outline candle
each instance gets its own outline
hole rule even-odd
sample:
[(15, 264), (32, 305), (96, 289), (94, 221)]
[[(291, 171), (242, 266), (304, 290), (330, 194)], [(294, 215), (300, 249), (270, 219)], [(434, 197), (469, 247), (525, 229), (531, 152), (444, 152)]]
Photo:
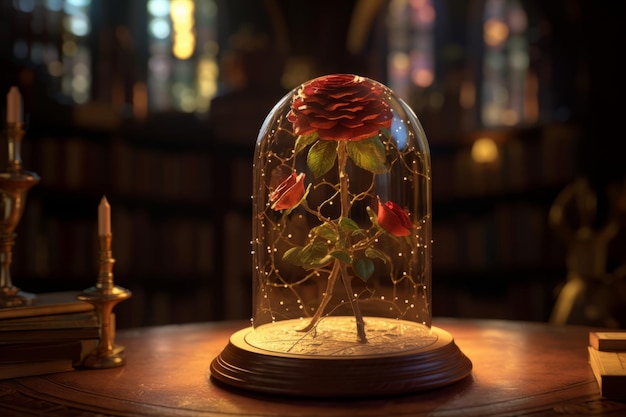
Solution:
[(111, 233), (110, 206), (105, 196), (103, 196), (101, 200), (100, 204), (98, 208), (98, 235), (103, 236), (110, 235)]
[(17, 87), (13, 85), (9, 90), (7, 97), (7, 123), (22, 123), (22, 101), (21, 96)]

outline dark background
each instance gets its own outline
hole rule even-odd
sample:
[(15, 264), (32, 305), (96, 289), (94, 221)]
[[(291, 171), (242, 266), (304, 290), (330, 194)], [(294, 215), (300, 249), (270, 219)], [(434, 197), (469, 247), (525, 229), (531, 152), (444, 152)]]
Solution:
[[(17, 84), (24, 98), (27, 132), (24, 142), (24, 167), (41, 175), (41, 182), (31, 190), (18, 235), (12, 267), (13, 284), (28, 292), (80, 290), (93, 285), (97, 272), (95, 233), (98, 201), (105, 194), (112, 206), (116, 284), (132, 289), (134, 297), (116, 307), (119, 327), (251, 317), (250, 226), (251, 165), (256, 135), (265, 116), (288, 89), (281, 81), (289, 65), (303, 64), (309, 78), (328, 73), (355, 73), (387, 82), (387, 1), (370, 1), (378, 7), (371, 22), (353, 21), (358, 0), (279, 1), (243, 0), (217, 0), (219, 58), (231, 58), (244, 75), (238, 85), (215, 99), (208, 114), (194, 115), (174, 111), (150, 112), (145, 119), (134, 116), (129, 90), (136, 81), (145, 81), (148, 73), (145, 5), (143, 1), (92, 1), (92, 98), (88, 104), (76, 105), (60, 94), (44, 69), (13, 56), (12, 43), (30, 17), (14, 9), (12, 0), (2, 0), (0, 11), (0, 93)], [(470, 72), (480, 85), (480, 11), (485, 2), (451, 0), (438, 3), (447, 22), (437, 29), (438, 90), (408, 100), (422, 122), (431, 144), (434, 198), (433, 315), (548, 321), (559, 290), (568, 277), (567, 244), (550, 224), (549, 211), (559, 193), (576, 179), (586, 178), (598, 199), (590, 230), (597, 234), (612, 218), (620, 225), (618, 234), (606, 242), (606, 258), (600, 250), (582, 250), (583, 256), (598, 257), (603, 273), (584, 277), (587, 287), (569, 322), (625, 325), (624, 264), (626, 257), (623, 228), (626, 209), (624, 147), (624, 47), (625, 2), (585, 0), (520, 1), (538, 31), (531, 41), (531, 66), (540, 72), (540, 117), (536, 124), (489, 129), (481, 125), (476, 108), (469, 115), (470, 123), (461, 123), (458, 106), (449, 103), (437, 111), (424, 106), (422, 98), (437, 91), (458, 100), (458, 75)], [(489, 188), (474, 182), (495, 175), (486, 170), (459, 188), (454, 171), (456, 157), (468, 152), (473, 140), (488, 133), (502, 144), (514, 142), (524, 150), (526, 168), (522, 172), (502, 161), (507, 173), (523, 177), (522, 186)], [(364, 25), (365, 36), (359, 48), (349, 48), (347, 40), (351, 25)], [(178, 184), (168, 184), (168, 168), (194, 164)], [(125, 87), (125, 99), (117, 102), (111, 93), (116, 82)], [(233, 66), (222, 67), (221, 80), (233, 82)], [(572, 222), (577, 227), (581, 219), (574, 213)]]

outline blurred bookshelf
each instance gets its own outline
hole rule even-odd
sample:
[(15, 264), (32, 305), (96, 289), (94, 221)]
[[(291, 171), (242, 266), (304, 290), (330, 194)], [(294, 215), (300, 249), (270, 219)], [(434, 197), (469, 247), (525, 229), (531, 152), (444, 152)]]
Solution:
[[(219, 242), (216, 227), (219, 204), (229, 205), (229, 196), (215, 180), (216, 152), (206, 128), (194, 118), (183, 114), (161, 115), (158, 122), (145, 121), (139, 125), (132, 121), (116, 121), (110, 128), (83, 126), (46, 119), (44, 115), (33, 114), (24, 144), (24, 164), (43, 179), (29, 194), (21, 228), (17, 230), (18, 235), (13, 266), (15, 286), (37, 292), (85, 289), (94, 284), (97, 274), (96, 210), (99, 199), (105, 194), (112, 207), (112, 225), (115, 281), (133, 291), (134, 305), (120, 306), (119, 321), (122, 327), (155, 324), (170, 320), (183, 321), (221, 319), (220, 283), (216, 276), (219, 269), (215, 256)], [(72, 112), (71, 108), (56, 108), (53, 113)], [(168, 131), (162, 126), (183, 126)], [(226, 196), (218, 201), (214, 196), (221, 194)]]
[[(527, 2), (529, 73), (520, 79), (537, 89), (531, 105), (536, 117), (511, 123), (486, 123), (480, 101), (483, 84), (481, 15), (475, 14), (489, 2), (370, 2), (381, 8), (372, 16), (360, 49), (343, 43), (357, 1), (348, 1), (340, 9), (329, 0), (302, 3), (276, 2), (283, 15), (268, 17), (265, 2), (238, 0), (197, 0), (204, 50), (189, 60), (165, 60), (157, 68), (177, 69), (158, 81), (149, 55), (159, 40), (148, 34), (149, 13), (134, 2), (120, 6), (100, 0), (93, 0), (89, 15), (94, 26), (90, 36), (78, 36), (78, 45), (92, 52), (89, 97), (66, 93), (62, 79), (49, 73), (45, 65), (16, 55), (14, 41), (22, 41), (29, 47), (50, 38), (59, 55), (62, 38), (32, 33), (15, 22), (31, 22), (37, 12), (16, 9), (19, 2), (2, 2), (0, 9), (5, 17), (18, 16), (0, 27), (0, 55), (6, 75), (0, 86), (20, 85), (24, 94), (27, 131), (23, 144), (24, 167), (41, 175), (41, 182), (30, 190), (25, 212), (18, 229), (12, 270), (14, 285), (33, 293), (82, 289), (94, 284), (97, 272), (96, 216), (98, 203), (105, 194), (112, 207), (113, 247), (115, 282), (133, 292), (131, 300), (116, 307), (119, 328), (162, 324), (250, 317), (252, 282), (250, 247), (253, 150), (263, 118), (284, 93), (301, 81), (329, 72), (356, 72), (407, 91), (406, 99), (422, 122), (431, 147), (433, 206), (433, 315), (547, 321), (559, 285), (566, 279), (565, 246), (548, 222), (549, 210), (559, 192), (579, 176), (600, 174), (605, 167), (623, 176), (623, 164), (615, 164), (618, 153), (612, 151), (611, 123), (619, 121), (619, 105), (604, 106), (605, 100), (614, 100), (609, 74), (617, 75), (619, 66), (604, 65), (595, 44), (608, 48), (599, 29), (612, 30), (602, 22), (617, 13), (596, 8), (593, 1)], [(433, 85), (418, 88), (408, 76), (392, 67), (390, 48), (403, 48), (408, 38), (385, 44), (392, 34), (412, 33), (407, 19), (388, 29), (386, 8), (419, 4), (435, 4), (443, 25), (435, 31)], [(201, 69), (217, 68), (219, 59), (245, 61), (254, 71), (254, 88), (244, 88), (215, 96), (210, 108), (196, 76)], [(248, 55), (229, 48), (240, 28), (255, 27), (247, 41), (271, 40), (272, 56), (264, 48)], [(293, 23), (296, 16), (311, 15), (316, 22), (345, 20), (345, 25), (327, 23), (323, 36)], [(487, 137), (499, 155), (492, 161), (477, 161), (472, 154), (476, 141)], [(219, 88), (240, 74), (242, 67), (220, 67)], [(476, 98), (472, 105), (464, 104), (465, 87), (472, 84)], [(196, 94), (196, 110), (185, 108), (189, 95)], [(276, 85), (280, 76), (291, 79), (291, 85)], [(611, 265), (624, 262), (618, 249)], [(594, 61), (578, 50), (595, 54)], [(594, 19), (589, 25), (579, 16)], [(518, 7), (521, 2), (503, 2)], [(592, 41), (582, 42), (585, 33)]]

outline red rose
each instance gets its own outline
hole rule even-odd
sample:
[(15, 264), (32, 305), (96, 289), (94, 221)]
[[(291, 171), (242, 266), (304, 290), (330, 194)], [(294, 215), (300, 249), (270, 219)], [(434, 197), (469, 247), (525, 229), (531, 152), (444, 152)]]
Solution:
[(320, 77), (306, 83), (301, 86), (293, 98), (291, 109), (287, 116), (288, 120), (293, 124), (295, 134), (304, 136), (316, 132), (321, 140), (339, 140), (356, 141), (371, 137), (377, 134), (381, 128), (389, 128), (392, 120), (392, 113), (390, 107), (383, 97), (385, 87), (381, 84), (363, 77), (345, 74), (339, 74)]
[(383, 205), (379, 198), (378, 203), (377, 221), (380, 226), (395, 236), (408, 236), (411, 232), (413, 225), (407, 212), (394, 202), (388, 201)]
[(272, 204), (271, 208), (278, 211), (279, 210), (294, 208), (300, 201), (304, 195), (305, 191), (304, 184), (304, 180), (305, 174), (301, 172), (298, 176), (294, 171), (292, 174), (282, 181), (275, 190), (270, 193), (269, 199)]

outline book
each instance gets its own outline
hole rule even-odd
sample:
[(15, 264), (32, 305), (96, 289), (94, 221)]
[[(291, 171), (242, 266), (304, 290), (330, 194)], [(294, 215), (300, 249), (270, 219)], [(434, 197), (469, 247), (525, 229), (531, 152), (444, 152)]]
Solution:
[(6, 330), (0, 332), (0, 345), (5, 344), (10, 344), (34, 342), (63, 341), (94, 339), (98, 339), (100, 334), (100, 329), (98, 325), (91, 327), (59, 328), (26, 329)]
[(27, 330), (50, 329), (76, 328), (85, 327), (98, 327), (98, 319), (95, 311), (87, 312), (56, 314), (33, 317), (24, 317), (9, 319), (0, 319), (0, 339), (2, 332), (13, 330)]
[(0, 365), (12, 364), (28, 362), (47, 361), (66, 359), (71, 359), (73, 364), (76, 366), (80, 364), (86, 355), (90, 353), (96, 346), (98, 342), (97, 338), (81, 340), (41, 342), (8, 344), (0, 344)]
[(14, 378), (39, 375), (52, 373), (72, 371), (74, 367), (72, 359), (58, 359), (56, 360), (27, 362), (5, 363), (0, 364), (0, 380)]
[(87, 312), (81, 312), (43, 315), (39, 316), (10, 318), (0, 319), (0, 346), (8, 344), (31, 343), (39, 342), (40, 343), (49, 342), (90, 340), (99, 338), (100, 332), (99, 320), (95, 311), (89, 311)]
[(98, 318), (95, 311), (83, 313), (50, 314), (46, 316), (32, 317), (21, 317), (13, 319), (0, 319), (0, 333), (7, 330), (27, 330), (50, 329), (64, 329), (82, 327), (92, 327), (98, 325)]
[(588, 349), (589, 355), (589, 363), (596, 379), (602, 396), (606, 398), (617, 399), (626, 399), (626, 352), (614, 352), (600, 351), (589, 345)]
[(36, 298), (32, 305), (21, 306), (4, 308), (0, 309), (0, 320), (9, 318), (28, 317), (36, 317), (54, 314), (85, 312), (94, 310), (94, 306), (88, 302), (77, 300), (78, 291), (66, 291), (64, 292), (44, 293), (36, 295)]
[(589, 345), (597, 350), (602, 351), (626, 351), (626, 331), (622, 332), (589, 332)]

